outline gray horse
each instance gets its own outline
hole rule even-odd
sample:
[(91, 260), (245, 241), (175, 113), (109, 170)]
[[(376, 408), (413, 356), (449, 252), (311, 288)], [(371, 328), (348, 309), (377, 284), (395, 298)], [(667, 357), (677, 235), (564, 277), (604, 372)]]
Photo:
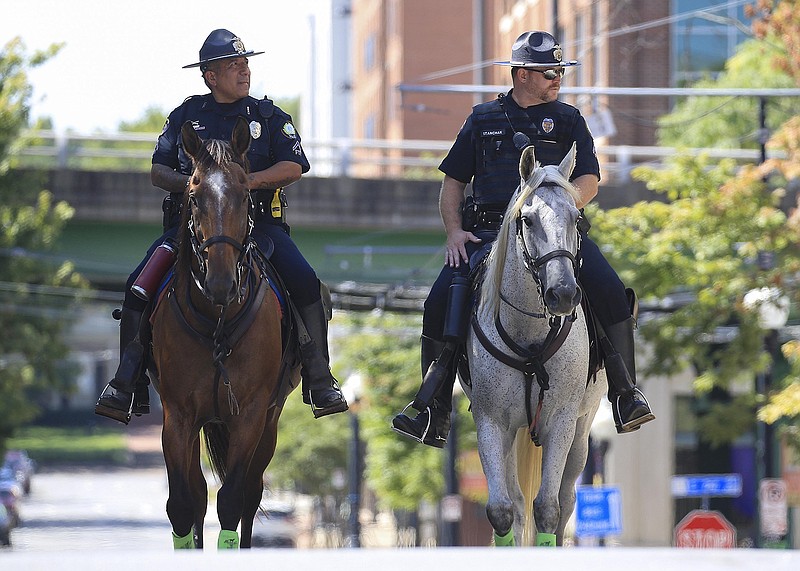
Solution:
[[(558, 167), (536, 164), (533, 146), (524, 149), (520, 162), (521, 183), (511, 201), (489, 256), (467, 344), (472, 386), (464, 388), (471, 399), (478, 437), (478, 448), (489, 491), (487, 514), (495, 532), (495, 545), (523, 545), (531, 542), (530, 521), (531, 501), (524, 496), (519, 480), (533, 481), (530, 472), (541, 465), (540, 486), (532, 507), (537, 545), (562, 545), (566, 524), (575, 507), (575, 483), (587, 460), (589, 430), (606, 387), (602, 371), (588, 384), (589, 350), (587, 327), (580, 303), (582, 294), (575, 275), (579, 238), (576, 226), (579, 212), (575, 204), (575, 189), (568, 180), (574, 166), (575, 146)], [(523, 440), (539, 442), (538, 457), (523, 462)]]

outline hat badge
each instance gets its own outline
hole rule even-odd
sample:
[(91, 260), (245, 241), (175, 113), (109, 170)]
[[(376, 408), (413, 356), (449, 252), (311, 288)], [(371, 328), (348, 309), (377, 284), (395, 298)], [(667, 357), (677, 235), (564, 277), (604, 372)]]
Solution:
[(553, 56), (556, 61), (561, 61), (563, 56), (562, 51), (559, 44), (554, 47), (553, 54)]
[(237, 37), (232, 40), (232, 46), (234, 50), (238, 53), (242, 53), (245, 52), (245, 48), (243, 42)]

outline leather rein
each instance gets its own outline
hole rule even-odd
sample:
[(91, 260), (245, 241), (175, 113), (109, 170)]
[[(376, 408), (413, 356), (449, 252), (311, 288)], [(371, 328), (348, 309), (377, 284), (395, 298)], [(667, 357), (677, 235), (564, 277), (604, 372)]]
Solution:
[[(544, 313), (529, 312), (515, 306), (500, 292), (500, 300), (516, 311), (534, 319), (548, 319), (550, 328), (543, 343), (533, 343), (525, 347), (517, 343), (502, 325), (499, 312), (494, 321), (494, 326), (504, 343), (516, 356), (507, 355), (492, 343), (480, 325), (477, 313), (477, 304), (474, 304), (471, 320), (471, 324), (476, 335), (482, 346), (498, 361), (523, 373), (525, 384), (525, 404), (530, 436), (535, 445), (539, 446), (539, 421), (545, 393), (549, 388), (549, 376), (544, 365), (561, 347), (565, 341), (577, 316), (576, 309), (563, 319), (559, 316), (548, 315), (543, 298), (543, 284), (538, 270), (547, 262), (558, 257), (564, 257), (570, 260), (577, 276), (579, 264), (575, 255), (568, 250), (558, 249), (536, 258), (531, 255), (524, 238), (522, 225), (526, 222), (520, 214), (516, 219), (516, 235), (522, 246), (523, 265), (536, 284), (541, 306), (546, 309)], [(531, 399), (534, 378), (539, 385), (539, 396), (535, 414), (532, 410)], [(580, 246), (580, 234), (578, 236)]]

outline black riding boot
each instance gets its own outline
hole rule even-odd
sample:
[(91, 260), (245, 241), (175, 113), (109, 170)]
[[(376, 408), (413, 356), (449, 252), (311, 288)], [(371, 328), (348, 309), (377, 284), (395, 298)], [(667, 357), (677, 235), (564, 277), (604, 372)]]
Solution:
[(310, 305), (297, 309), (311, 338), (311, 342), (306, 346), (301, 348), (302, 369), (301, 374), (304, 379), (313, 413), (316, 418), (345, 411), (349, 408), (336, 380), (331, 373), (329, 365), (329, 357), (327, 337), (327, 320), (322, 299)]
[[(430, 405), (421, 409), (413, 419), (405, 414), (410, 405), (394, 418), (392, 422), (393, 429), (400, 434), (432, 447), (441, 448), (445, 446), (450, 427), (450, 419), (452, 408), (452, 392), (455, 379), (455, 366), (452, 362), (443, 367), (435, 362), (440, 356), (446, 344), (423, 335), (421, 339), (421, 362), (423, 378), (423, 388), (428, 383), (436, 383), (435, 394)], [(425, 406), (416, 400), (412, 405)], [(421, 387), (418, 396), (424, 391)]]
[(605, 333), (614, 351), (605, 357), (605, 366), (609, 387), (608, 398), (611, 403), (617, 432), (621, 434), (635, 431), (643, 424), (655, 419), (648, 402), (641, 390), (635, 386), (635, 365), (633, 331), (634, 327), (634, 318), (632, 317), (624, 321), (605, 328)]
[[(114, 377), (106, 388), (96, 404), (95, 413), (127, 424), (132, 414), (141, 415), (150, 413), (149, 401), (148, 380), (143, 371), (143, 348), (136, 338), (139, 331), (142, 312), (123, 307), (120, 318), (120, 362)], [(110, 386), (114, 390), (106, 394)]]

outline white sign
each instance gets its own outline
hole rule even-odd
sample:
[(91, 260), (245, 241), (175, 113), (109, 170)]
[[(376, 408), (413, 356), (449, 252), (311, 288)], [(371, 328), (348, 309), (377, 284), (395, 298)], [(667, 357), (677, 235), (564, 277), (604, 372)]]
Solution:
[(761, 479), (759, 487), (759, 513), (761, 536), (782, 537), (788, 533), (788, 514), (787, 487), (784, 481), (780, 479)]

